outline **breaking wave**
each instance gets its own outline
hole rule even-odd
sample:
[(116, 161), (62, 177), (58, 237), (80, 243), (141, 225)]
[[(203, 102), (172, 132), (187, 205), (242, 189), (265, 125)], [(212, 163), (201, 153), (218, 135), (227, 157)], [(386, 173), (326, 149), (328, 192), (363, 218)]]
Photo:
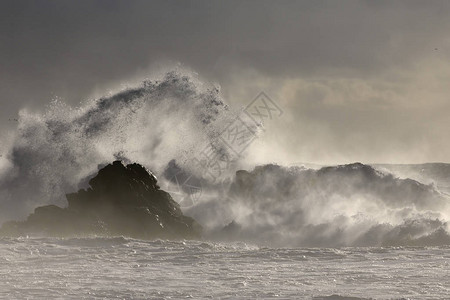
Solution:
[(119, 159), (127, 161), (136, 161), (146, 166), (156, 174), (161, 174), (171, 159), (175, 159), (186, 168), (192, 167), (190, 158), (214, 139), (216, 151), (227, 152), (226, 148), (216, 140), (222, 129), (235, 117), (235, 113), (224, 103), (218, 86), (202, 83), (194, 73), (177, 69), (169, 72), (157, 79), (145, 80), (137, 86), (127, 88), (115, 94), (88, 101), (81, 106), (74, 108), (59, 100), (53, 100), (44, 114), (31, 113), (26, 110), (20, 110), (17, 130), (9, 148), (0, 160), (0, 196), (1, 202), (0, 221), (23, 217), (39, 205), (50, 203), (65, 205), (65, 193), (77, 190), (79, 183), (86, 183), (88, 178), (97, 172), (98, 166)]
[(238, 171), (224, 198), (205, 200), (186, 212), (201, 222), (207, 223), (212, 219), (208, 217), (219, 211), (215, 216), (214, 223), (208, 224), (210, 228), (217, 228), (210, 233), (212, 238), (217, 237), (234, 240), (244, 240), (272, 246), (316, 247), (371, 246), (394, 246), (407, 245), (411, 246), (442, 245), (450, 244), (448, 229), (449, 196), (439, 191), (433, 184), (426, 185), (411, 179), (400, 179), (391, 174), (378, 171), (370, 166), (357, 163), (354, 164), (323, 168), (315, 170), (298, 167), (285, 167), (274, 165), (257, 166), (253, 171)]
[(141, 163), (158, 175), (160, 184), (171, 180), (177, 176), (195, 180), (199, 198), (192, 199), (192, 186), (182, 186), (180, 193), (191, 200), (190, 205), (184, 207), (185, 213), (195, 218), (205, 227), (207, 238), (248, 241), (275, 246), (312, 246), (328, 247), (351, 246), (430, 245), (450, 244), (448, 231), (449, 197), (438, 186), (392, 175), (388, 166), (383, 166), (383, 172), (359, 163), (344, 166), (328, 167), (317, 170), (300, 167), (285, 167), (274, 165), (257, 166), (253, 171), (238, 171), (238, 162), (220, 182), (211, 182), (202, 177), (202, 171), (193, 163), (193, 159), (203, 147), (214, 143), (216, 152), (223, 154), (230, 150), (217, 139), (223, 129), (236, 118), (238, 112), (229, 108), (222, 98), (218, 87), (201, 81), (192, 72), (176, 70), (108, 96), (88, 101), (79, 107), (74, 108), (58, 100), (52, 101), (45, 113), (32, 113), (26, 110), (20, 111), (18, 126), (9, 147), (0, 159), (0, 221), (23, 218), (39, 205), (50, 204), (66, 205), (64, 195), (85, 186), (89, 178), (98, 171), (98, 167), (117, 159)]

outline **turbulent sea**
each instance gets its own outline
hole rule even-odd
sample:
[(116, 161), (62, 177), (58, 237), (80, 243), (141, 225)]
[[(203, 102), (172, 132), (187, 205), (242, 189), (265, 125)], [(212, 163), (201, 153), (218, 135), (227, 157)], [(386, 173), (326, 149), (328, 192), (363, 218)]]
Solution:
[(243, 243), (219, 243), (203, 241), (145, 241), (119, 238), (88, 238), (72, 239), (40, 238), (0, 239), (0, 295), (2, 299), (106, 299), (182, 299), (186, 298), (203, 299), (336, 299), (448, 299), (450, 292), (450, 247), (326, 248), (266, 248)]
[[(146, 241), (124, 238), (0, 238), (0, 299), (167, 299), (202, 298), (239, 299), (450, 299), (450, 164), (392, 165), (367, 165), (359, 163), (337, 166), (278, 165), (270, 163), (256, 167), (248, 159), (259, 151), (254, 143), (237, 157), (232, 156), (237, 150), (224, 141), (224, 134), (238, 118), (255, 139), (264, 132), (263, 126), (228, 106), (222, 97), (219, 87), (203, 82), (189, 71), (174, 70), (101, 97), (82, 102), (79, 107), (72, 107), (55, 98), (43, 113), (20, 110), (16, 130), (1, 137), (0, 162), (0, 224), (12, 220), (25, 220), (36, 207), (51, 204), (67, 207), (64, 195), (85, 188), (101, 167), (115, 160), (140, 163), (158, 177), (158, 183), (178, 201), (185, 214), (197, 220), (204, 228), (204, 241)], [(225, 163), (219, 175), (213, 172), (220, 163)], [(205, 152), (216, 158), (211, 162), (205, 158)]]

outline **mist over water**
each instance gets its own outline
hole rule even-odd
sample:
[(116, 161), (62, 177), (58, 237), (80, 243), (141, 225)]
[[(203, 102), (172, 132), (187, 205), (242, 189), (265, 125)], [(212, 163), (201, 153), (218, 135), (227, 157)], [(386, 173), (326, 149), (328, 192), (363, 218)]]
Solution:
[[(86, 177), (95, 175), (98, 165), (109, 163), (117, 159), (139, 162), (147, 167), (157, 175), (161, 173), (172, 158), (189, 168), (189, 159), (199, 147), (205, 146), (218, 135), (220, 130), (235, 116), (223, 101), (217, 86), (202, 83), (191, 71), (173, 70), (153, 80), (146, 80), (115, 94), (88, 101), (76, 108), (66, 105), (62, 100), (53, 100), (43, 115), (20, 110), (17, 130), (14, 134), (9, 149), (4, 149), (1, 166), (0, 191), (2, 206), (0, 216), (1, 221), (27, 216), (36, 206), (48, 203), (65, 204), (64, 193), (76, 191), (80, 182), (86, 182)], [(218, 151), (226, 151), (219, 146)]]
[[(209, 180), (193, 160), (203, 148), (213, 143), (218, 154), (231, 152), (218, 138), (221, 132), (240, 114), (227, 106), (217, 86), (203, 82), (192, 72), (177, 69), (103, 97), (85, 102), (80, 107), (70, 107), (60, 100), (51, 101), (45, 113), (31, 113), (24, 109), (19, 114), (18, 126), (0, 160), (0, 221), (25, 218), (35, 207), (46, 204), (66, 205), (65, 194), (85, 186), (89, 178), (96, 174), (98, 167), (117, 159), (143, 164), (156, 175), (162, 188), (179, 172), (197, 178), (201, 194), (188, 206), (182, 206), (186, 213), (205, 226), (205, 238), (248, 241), (271, 246), (310, 246), (319, 247), (413, 245), (441, 245), (450, 243), (448, 232), (449, 196), (429, 180), (423, 183), (407, 178), (399, 179), (386, 168), (381, 172), (369, 166), (357, 164), (314, 170), (302, 167), (286, 167), (268, 164), (233, 173), (245, 165), (245, 155), (238, 158), (218, 182)], [(185, 197), (192, 197), (192, 190), (181, 190)], [(256, 124), (248, 123), (257, 131)]]
[(388, 173), (382, 173), (367, 165), (357, 163), (348, 165), (330, 167), (314, 170), (298, 167), (284, 167), (276, 165), (257, 166), (253, 171), (238, 171), (226, 197), (203, 202), (186, 211), (201, 222), (208, 222), (216, 210), (222, 212), (214, 217), (217, 228), (233, 220), (222, 232), (211, 231), (211, 237), (227, 238), (253, 242), (269, 246), (310, 247), (375, 246), (388, 246), (411, 245), (417, 246), (449, 244), (448, 226), (449, 196), (439, 191), (434, 185), (425, 185), (410, 179), (400, 179)]

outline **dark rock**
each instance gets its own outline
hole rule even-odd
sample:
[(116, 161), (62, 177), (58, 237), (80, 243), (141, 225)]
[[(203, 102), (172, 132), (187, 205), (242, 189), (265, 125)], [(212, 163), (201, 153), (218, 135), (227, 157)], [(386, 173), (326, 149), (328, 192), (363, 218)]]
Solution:
[(223, 239), (228, 239), (232, 240), (238, 238), (239, 238), (240, 232), (241, 234), (242, 226), (234, 220), (222, 228), (222, 230), (217, 234)]
[(201, 233), (201, 226), (193, 219), (183, 215), (179, 205), (172, 198), (170, 194), (160, 189), (156, 178), (142, 166), (138, 164), (130, 164), (125, 166), (118, 160), (100, 170), (97, 175), (89, 181), (90, 187), (85, 190), (81, 189), (76, 193), (67, 194), (68, 208), (61, 208), (54, 205), (39, 207), (24, 222), (6, 222), (0, 230), (0, 235), (16, 236), (23, 235), (77, 236), (92, 235), (111, 236), (122, 235), (137, 238), (151, 239), (158, 238), (199, 238)]

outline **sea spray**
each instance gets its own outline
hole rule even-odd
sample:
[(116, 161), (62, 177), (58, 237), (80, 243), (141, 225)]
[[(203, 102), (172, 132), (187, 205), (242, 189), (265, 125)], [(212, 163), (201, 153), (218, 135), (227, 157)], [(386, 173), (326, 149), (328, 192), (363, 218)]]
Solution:
[[(209, 181), (200, 165), (193, 163), (200, 150), (214, 142), (214, 151), (223, 154), (230, 150), (218, 138), (225, 128), (236, 119), (238, 113), (227, 106), (216, 86), (202, 82), (191, 72), (176, 70), (107, 96), (85, 102), (79, 107), (74, 108), (57, 99), (51, 103), (44, 114), (31, 113), (26, 110), (20, 111), (17, 131), (7, 143), (2, 144), (3, 150), (0, 173), (0, 221), (22, 219), (40, 205), (49, 204), (65, 205), (65, 195), (83, 187), (99, 168), (116, 159), (140, 163), (156, 174), (163, 188), (176, 176), (168, 169), (173, 168), (189, 177), (197, 178), (202, 194), (188, 206), (182, 206), (186, 214), (195, 218), (205, 227), (206, 237), (250, 241), (261, 244), (280, 246), (319, 246), (323, 247), (399, 245), (438, 245), (450, 243), (448, 234), (449, 196), (441, 192), (437, 186), (424, 184), (407, 178), (399, 179), (388, 173), (379, 172), (367, 165), (357, 164), (312, 170), (307, 168), (270, 165), (256, 167), (253, 171), (239, 171), (239, 161), (218, 181)], [(180, 189), (189, 196), (189, 189)], [(237, 159), (246, 160), (244, 154)]]
[[(52, 101), (45, 113), (31, 113), (24, 109), (19, 112), (18, 127), (13, 140), (2, 161), (3, 168), (0, 183), (1, 206), (0, 221), (24, 217), (38, 205), (47, 204), (65, 204), (64, 193), (77, 191), (79, 182), (96, 173), (97, 168), (118, 158), (143, 164), (157, 174), (161, 174), (171, 159), (175, 159), (186, 168), (191, 168), (191, 172), (201, 171), (191, 167), (189, 158), (197, 152), (198, 148), (211, 142), (235, 115), (224, 102), (216, 85), (202, 83), (194, 73), (177, 69), (152, 80), (145, 80), (137, 86), (127, 88), (115, 94), (88, 101), (79, 107), (74, 108), (59, 100)], [(228, 151), (219, 143), (220, 151)]]

